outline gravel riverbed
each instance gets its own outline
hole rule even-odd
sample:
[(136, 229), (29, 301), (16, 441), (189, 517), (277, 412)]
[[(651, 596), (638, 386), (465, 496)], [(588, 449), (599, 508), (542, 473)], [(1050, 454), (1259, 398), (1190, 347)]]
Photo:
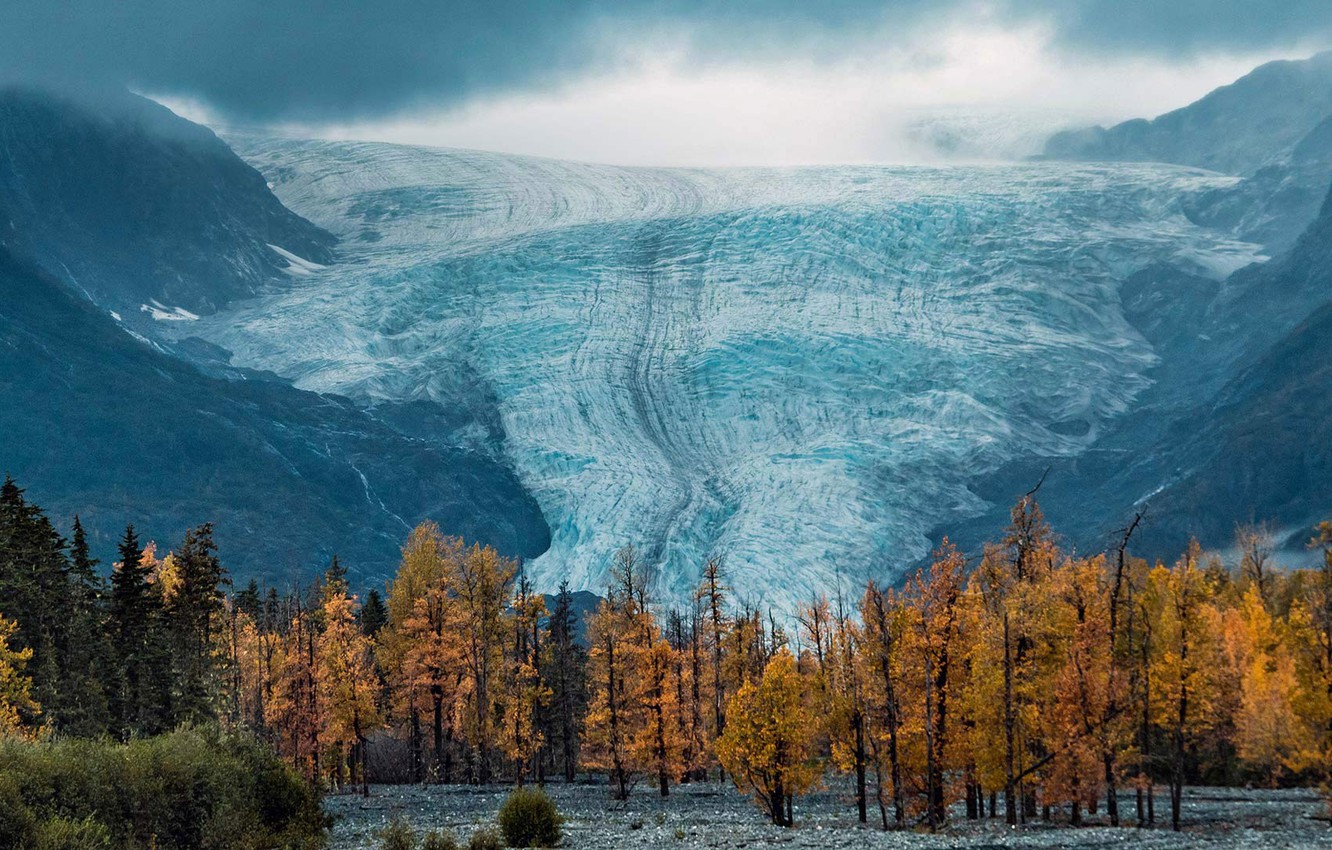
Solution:
[[(674, 788), (667, 800), (640, 786), (627, 802), (612, 802), (604, 785), (552, 784), (546, 787), (567, 819), (562, 847), (592, 850), (628, 850), (632, 848), (1098, 848), (1119, 847), (1176, 848), (1332, 848), (1332, 831), (1317, 793), (1311, 790), (1260, 790), (1192, 787), (1185, 792), (1183, 833), (1168, 830), (1168, 799), (1161, 793), (1156, 802), (1158, 825), (1152, 829), (1096, 825), (1102, 817), (1091, 816), (1083, 828), (1036, 823), (1017, 830), (1006, 828), (1001, 819), (967, 822), (958, 810), (950, 827), (934, 835), (922, 831), (884, 832), (874, 827), (877, 811), (872, 810), (870, 827), (857, 823), (852, 797), (838, 786), (802, 798), (795, 808), (796, 829), (781, 829), (765, 823), (762, 814), (728, 785), (695, 784)], [(332, 850), (369, 850), (376, 847), (378, 832), (392, 820), (400, 817), (417, 830), (450, 829), (463, 841), (475, 830), (491, 823), (509, 787), (413, 786), (372, 786), (370, 796), (332, 795), (326, 807), (335, 819)], [(1121, 804), (1132, 821), (1133, 800), (1130, 792)]]

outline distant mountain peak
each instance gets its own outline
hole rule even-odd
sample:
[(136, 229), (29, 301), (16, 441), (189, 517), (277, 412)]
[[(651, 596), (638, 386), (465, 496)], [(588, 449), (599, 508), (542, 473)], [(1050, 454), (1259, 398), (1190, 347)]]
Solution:
[(252, 296), (269, 283), (284, 281), (289, 262), (267, 246), (274, 244), (313, 263), (331, 263), (335, 238), (282, 206), (259, 173), (236, 156), (211, 130), (183, 119), (158, 103), (123, 90), (64, 92), (10, 86), (0, 90), (0, 242), (100, 305), (152, 323), (139, 305), (159, 303), (170, 313), (179, 310), (206, 315), (232, 300)]
[(1133, 119), (1108, 128), (1099, 126), (1058, 132), (1047, 141), (1042, 158), (1087, 161), (1153, 161), (1198, 167), (1238, 175), (1248, 175), (1290, 153), (1291, 149), (1332, 111), (1332, 51), (1325, 51), (1303, 60), (1277, 60), (1263, 64), (1229, 85), (1216, 89), (1191, 104), (1151, 119)]

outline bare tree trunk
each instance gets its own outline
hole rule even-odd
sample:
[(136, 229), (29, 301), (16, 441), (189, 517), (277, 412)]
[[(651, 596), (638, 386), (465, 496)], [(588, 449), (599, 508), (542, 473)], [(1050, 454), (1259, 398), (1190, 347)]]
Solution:
[(866, 761), (864, 717), (858, 706), (853, 713), (852, 722), (855, 735), (855, 757), (856, 791), (858, 818), (861, 823), (867, 823)]
[(1017, 790), (1015, 780), (1015, 720), (1013, 700), (1013, 668), (1010, 645), (1010, 626), (1008, 613), (1005, 609), (1003, 621), (1004, 665), (1003, 673), (1004, 687), (1005, 766), (1005, 795), (1006, 823), (1011, 826), (1017, 826)]
[(436, 782), (445, 782), (450, 781), (444, 766), (444, 754), (445, 744), (443, 730), (443, 700), (442, 689), (436, 684), (432, 689), (432, 721), (434, 764), (436, 775)]

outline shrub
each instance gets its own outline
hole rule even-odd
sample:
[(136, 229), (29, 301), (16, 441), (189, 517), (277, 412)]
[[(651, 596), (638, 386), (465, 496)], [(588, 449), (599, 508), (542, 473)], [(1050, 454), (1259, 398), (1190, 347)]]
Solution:
[(416, 850), (417, 842), (415, 833), (412, 829), (404, 820), (395, 817), (380, 833), (380, 850)]
[(0, 741), (0, 847), (143, 850), (311, 850), (325, 845), (328, 824), (317, 793), (265, 747), (247, 736), (229, 735), (212, 728), (186, 730), (126, 744), (90, 740)]
[(472, 834), (468, 843), (467, 850), (503, 850), (504, 846), (498, 833), (489, 828), (482, 828)]
[(421, 850), (459, 850), (458, 841), (451, 831), (433, 831), (426, 834), (421, 845)]
[(39, 850), (112, 850), (113, 846), (111, 834), (107, 827), (91, 817), (80, 820), (71, 820), (59, 817), (55, 817), (46, 821), (39, 827), (35, 847)]
[(29, 846), (34, 842), (37, 834), (37, 823), (36, 816), (20, 797), (19, 785), (13, 777), (0, 773), (0, 847), (9, 848), (21, 848)]
[(508, 846), (520, 848), (548, 848), (556, 846), (560, 839), (563, 819), (550, 798), (544, 791), (534, 788), (516, 788), (506, 799), (498, 812), (498, 823)]

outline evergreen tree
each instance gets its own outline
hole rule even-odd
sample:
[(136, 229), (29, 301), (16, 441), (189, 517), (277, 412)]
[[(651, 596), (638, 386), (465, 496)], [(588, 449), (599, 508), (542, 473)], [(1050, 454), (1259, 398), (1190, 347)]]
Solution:
[(577, 760), (580, 747), (579, 733), (587, 707), (587, 651), (577, 640), (577, 620), (567, 582), (561, 582), (549, 620), (547, 646), (547, 662), (543, 668), (544, 683), (551, 691), (546, 737), (555, 765), (567, 781), (573, 782), (577, 769)]
[(236, 608), (254, 621), (259, 621), (262, 615), (263, 602), (261, 598), (259, 585), (256, 579), (252, 578), (245, 589), (234, 595), (234, 601)]
[(175, 574), (172, 586), (163, 588), (164, 637), (170, 660), (171, 677), (173, 684), (171, 716), (176, 723), (184, 721), (200, 722), (214, 717), (220, 660), (213, 641), (224, 624), (223, 599), (224, 570), (219, 560), (210, 522), (187, 532), (179, 551), (173, 557)]
[(88, 665), (83, 658), (85, 647), (78, 644), (82, 615), (86, 609), (76, 598), (76, 585), (64, 541), (40, 507), (28, 502), (11, 477), (0, 486), (0, 615), (17, 621), (13, 644), (19, 649), (31, 650), (31, 660), (27, 668), (32, 681), (32, 695), (43, 707), (45, 720), (55, 728), (83, 727), (82, 720), (92, 699), (87, 674)]
[(113, 679), (109, 675), (110, 645), (106, 637), (103, 619), (104, 582), (96, 570), (98, 561), (91, 557), (84, 527), (76, 514), (73, 524), (68, 577), (71, 599), (66, 656), (62, 665), (62, 679), (67, 695), (62, 701), (63, 715), (60, 719), (61, 730), (77, 736), (92, 736), (105, 732), (110, 719), (106, 692)]
[(359, 619), (362, 630), (367, 637), (373, 639), (388, 622), (388, 613), (381, 595), (377, 589), (371, 589), (368, 594), (359, 614)]
[(149, 715), (147, 700), (150, 642), (150, 631), (156, 618), (154, 594), (148, 583), (148, 571), (143, 565), (143, 550), (132, 523), (126, 529), (118, 548), (119, 558), (112, 571), (108, 630), (113, 640), (116, 665), (116, 681), (111, 694), (112, 715), (118, 734), (124, 737), (143, 730)]

